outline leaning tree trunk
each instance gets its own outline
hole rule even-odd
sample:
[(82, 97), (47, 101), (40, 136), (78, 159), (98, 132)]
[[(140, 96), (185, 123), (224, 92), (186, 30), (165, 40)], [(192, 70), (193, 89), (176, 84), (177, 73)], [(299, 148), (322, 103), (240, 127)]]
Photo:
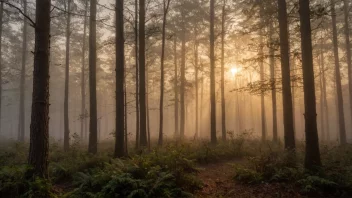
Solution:
[(96, 16), (97, 4), (97, 0), (90, 0), (90, 15), (89, 38), (89, 79), (90, 101), (90, 111), (89, 134), (89, 139), (88, 152), (91, 153), (96, 154), (97, 152), (97, 105), (96, 82), (96, 62), (97, 58), (96, 47)]
[(163, 143), (163, 117), (164, 111), (163, 113), (164, 103), (164, 72), (165, 74), (164, 68), (165, 48), (165, 36), (167, 15), (169, 7), (170, 0), (163, 0), (163, 15), (162, 34), (162, 41), (161, 58), (161, 62), (160, 69), (161, 73), (160, 86), (160, 97), (159, 116), (159, 138), (158, 143), (160, 147)]
[(86, 140), (86, 133), (84, 137), (84, 129), (85, 123), (87, 118), (86, 117), (85, 109), (86, 109), (85, 105), (86, 105), (85, 78), (85, 63), (86, 45), (86, 35), (87, 17), (88, 1), (85, 2), (84, 19), (83, 33), (82, 50), (82, 55), (81, 59), (82, 63), (81, 74), (81, 100), (82, 98), (81, 105), (81, 122), (80, 135), (82, 140)]
[(316, 167), (322, 166), (321, 165), (317, 125), (316, 102), (314, 76), (313, 62), (312, 47), (311, 30), (310, 15), (309, 0), (299, 0), (300, 13), (300, 25), (301, 39), (302, 61), (303, 85), (304, 94), (305, 116), (305, 125), (306, 147), (305, 164), (305, 168), (309, 170), (316, 170)]
[(285, 149), (290, 150), (294, 150), (295, 148), (294, 120), (293, 106), (291, 88), (290, 70), (289, 55), (289, 45), (288, 32), (287, 13), (286, 0), (278, 0), (278, 4), (279, 16), (278, 14), (280, 33), (280, 49), (281, 59), (282, 81), (282, 94), (283, 104), (284, 126), (284, 131)]
[(216, 104), (215, 81), (215, 48), (214, 27), (214, 17), (215, 13), (214, 9), (215, 5), (215, 0), (210, 0), (210, 94), (211, 100), (210, 98), (211, 104), (211, 116), (210, 120), (211, 126), (211, 141), (212, 145), (217, 143), (216, 130)]
[(68, 110), (69, 102), (68, 97), (69, 99), (69, 63), (70, 55), (69, 57), (70, 49), (70, 23), (71, 13), (70, 15), (71, 0), (68, 0), (67, 3), (68, 3), (66, 27), (66, 53), (65, 72), (65, 83), (64, 102), (64, 150), (67, 151), (69, 150), (69, 141), (70, 137), (69, 124), (69, 114)]
[(335, 66), (335, 73), (336, 79), (335, 77), (336, 82), (337, 102), (338, 108), (339, 122), (339, 126), (340, 144), (346, 144), (346, 137), (345, 120), (344, 115), (343, 98), (341, 81), (340, 66), (339, 61), (338, 44), (337, 31), (336, 22), (335, 1), (336, 0), (331, 0), (331, 11), (332, 19), (333, 39), (334, 52)]
[(29, 165), (33, 167), (34, 175), (44, 178), (48, 178), (48, 163), (49, 141), (49, 67), (50, 45), (50, 16), (51, 0), (36, 0), (36, 13), (35, 36), (34, 62), (33, 81), (32, 106), (30, 130), (30, 142), (29, 157), (28, 161)]
[(135, 0), (135, 25), (134, 29), (135, 33), (135, 62), (136, 72), (135, 76), (136, 80), (136, 89), (135, 93), (136, 103), (136, 139), (135, 146), (137, 150), (139, 148), (140, 134), (140, 112), (139, 103), (140, 105), (139, 96), (139, 76), (138, 51), (138, 0)]
[(225, 11), (225, 0), (224, 0), (222, 8), (222, 13), (221, 32), (221, 112), (222, 114), (221, 118), (222, 124), (222, 140), (225, 141), (226, 141), (226, 116), (225, 97), (225, 59), (224, 55), (225, 51), (224, 49), (225, 31), (225, 16), (226, 18)]
[(275, 70), (275, 53), (273, 35), (274, 34), (273, 27), (273, 22), (270, 22), (269, 29), (269, 51), (270, 77), (272, 93), (272, 105), (273, 123), (273, 140), (274, 142), (278, 142), (278, 138), (277, 119), (277, 106), (276, 89)]
[(114, 157), (123, 157), (125, 153), (124, 140), (124, 129), (125, 131), (124, 112), (125, 109), (124, 104), (124, 68), (124, 22), (123, 9), (124, 3), (123, 5), (123, 0), (116, 0), (116, 7), (115, 5), (116, 12), (115, 17), (116, 15), (116, 40), (115, 44), (116, 54), (116, 80), (115, 78), (116, 86), (116, 112), (115, 122), (116, 126), (115, 143), (115, 150)]
[[(25, 100), (25, 80), (27, 52), (27, 21), (26, 17), (24, 17), (23, 24), (23, 31), (22, 38), (23, 36), (22, 47), (22, 65), (21, 69), (20, 90), (20, 100), (19, 115), (18, 136), (18, 140), (22, 142), (24, 141), (25, 131), (25, 110), (24, 106)], [(24, 8), (23, 12), (26, 16), (27, 12), (27, 0), (23, 0), (23, 4)], [(1, 24), (2, 22), (2, 7), (1, 9)], [(3, 5), (3, 3), (0, 4)], [(0, 116), (1, 118), (1, 113)]]
[(144, 147), (147, 146), (148, 140), (147, 142), (147, 137), (146, 112), (146, 74), (145, 53), (145, 0), (139, 0), (140, 5), (139, 16), (139, 55), (140, 87), (139, 97), (140, 99), (140, 145)]
[(350, 9), (349, 4), (350, 1), (344, 0), (344, 18), (345, 28), (344, 26), (345, 33), (346, 51), (346, 56), (348, 69), (348, 73), (349, 91), (349, 95), (350, 95), (349, 99), (350, 109), (350, 114), (351, 124), (352, 122), (352, 71), (351, 52), (350, 38), (349, 21), (349, 13)]

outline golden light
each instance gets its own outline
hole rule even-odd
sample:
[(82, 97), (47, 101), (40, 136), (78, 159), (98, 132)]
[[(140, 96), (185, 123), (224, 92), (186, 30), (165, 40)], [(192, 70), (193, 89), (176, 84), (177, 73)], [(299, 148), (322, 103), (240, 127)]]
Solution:
[(233, 67), (230, 69), (230, 71), (232, 75), (232, 76), (236, 76), (241, 70), (241, 68)]

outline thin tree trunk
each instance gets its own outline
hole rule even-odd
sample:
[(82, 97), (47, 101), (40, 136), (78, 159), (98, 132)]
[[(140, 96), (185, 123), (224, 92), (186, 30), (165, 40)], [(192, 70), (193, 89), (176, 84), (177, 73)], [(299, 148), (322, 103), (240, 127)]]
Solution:
[[(25, 111), (24, 107), (25, 99), (25, 80), (27, 52), (27, 21), (26, 17), (24, 17), (23, 24), (23, 33), (22, 38), (23, 36), (22, 47), (22, 65), (21, 69), (20, 90), (20, 98), (19, 119), (19, 125), (18, 127), (19, 141), (23, 142), (24, 141), (25, 131)], [(27, 13), (27, 0), (23, 0), (24, 11), (23, 11), (26, 16)], [(0, 24), (2, 27), (2, 9), (4, 8), (1, 8), (1, 24)], [(1, 6), (3, 6), (3, 2), (2, 1)], [(1, 113), (0, 116), (1, 118)]]
[(115, 145), (115, 152), (114, 157), (123, 157), (125, 154), (124, 140), (125, 126), (125, 115), (124, 111), (126, 107), (124, 105), (124, 81), (125, 77), (124, 72), (124, 32), (124, 22), (123, 9), (124, 3), (123, 5), (123, 0), (116, 0), (116, 16), (116, 40), (115, 44), (116, 52), (116, 80), (115, 78), (116, 85), (116, 113), (115, 122), (116, 126)]
[(317, 125), (316, 115), (316, 99), (315, 92), (314, 73), (313, 64), (312, 45), (311, 32), (309, 0), (299, 0), (300, 16), (301, 47), (302, 53), (302, 61), (303, 83), (304, 92), (305, 118), (305, 125), (306, 147), (305, 164), (305, 168), (309, 170), (316, 170), (316, 168), (321, 166)]
[(159, 116), (159, 138), (158, 143), (160, 147), (163, 143), (163, 118), (164, 96), (164, 68), (165, 48), (165, 35), (167, 19), (167, 15), (169, 7), (170, 0), (163, 0), (163, 15), (162, 34), (162, 43), (161, 60), (161, 64), (160, 69), (161, 73), (160, 90), (160, 97)]
[(320, 53), (321, 66), (322, 74), (321, 72), (322, 77), (323, 95), (324, 101), (323, 99), (325, 114), (326, 130), (326, 135), (325, 139), (323, 136), (323, 140), (326, 140), (328, 143), (330, 140), (330, 130), (329, 113), (327, 97), (326, 85), (325, 68), (324, 54), (321, 46)]
[(225, 33), (225, 16), (226, 18), (225, 9), (225, 3), (226, 1), (224, 0), (222, 8), (222, 19), (221, 28), (222, 26), (221, 35), (221, 104), (222, 122), (222, 140), (225, 141), (226, 141), (226, 116), (225, 97), (225, 59), (224, 55), (225, 51), (224, 47)]
[[(325, 141), (326, 137), (325, 130), (325, 123), (324, 118), (325, 120), (324, 103), (324, 96), (323, 85), (322, 64), (322, 60), (320, 60), (318, 61), (320, 77), (319, 79), (320, 93), (320, 116), (321, 136), (321, 141)], [(320, 55), (320, 59), (322, 58)]]
[(140, 105), (139, 96), (139, 76), (138, 51), (138, 0), (135, 0), (135, 28), (134, 26), (135, 34), (135, 57), (136, 75), (136, 116), (136, 149), (140, 148), (139, 147), (140, 135), (140, 112), (139, 103)]
[[(270, 72), (272, 95), (272, 105), (273, 123), (273, 140), (274, 142), (278, 142), (278, 138), (277, 119), (277, 106), (276, 89), (275, 70), (275, 53), (273, 36), (274, 32), (273, 30), (273, 26), (272, 22), (270, 22), (269, 29), (269, 56)], [(283, 0), (279, 0), (281, 1)]]
[(96, 49), (96, 18), (97, 0), (90, 0), (90, 15), (89, 38), (89, 78), (90, 100), (90, 112), (89, 135), (89, 143), (88, 152), (91, 153), (96, 154), (97, 152), (97, 105), (96, 82), (96, 60), (97, 56)]
[(180, 140), (182, 140), (184, 139), (185, 127), (185, 86), (186, 80), (185, 76), (186, 58), (186, 37), (185, 20), (185, 16), (183, 8), (182, 9), (182, 14), (181, 12), (182, 18), (182, 28), (181, 37), (182, 41), (181, 52), (181, 79), (180, 98), (180, 106), (181, 104), (180, 113), (181, 113), (180, 118)]
[(175, 102), (174, 105), (175, 127), (175, 137), (176, 139), (179, 135), (179, 107), (178, 90), (178, 74), (177, 57), (177, 39), (175, 34), (174, 43), (174, 79), (174, 98)]
[(50, 14), (51, 0), (36, 0), (36, 17), (35, 40), (34, 61), (33, 82), (32, 105), (30, 133), (30, 145), (28, 162), (33, 168), (34, 175), (44, 178), (48, 178), (48, 162), (49, 140), (49, 68), (50, 46)]
[(215, 5), (215, 0), (210, 0), (210, 82), (211, 110), (211, 117), (210, 121), (211, 125), (211, 141), (212, 145), (217, 143), (216, 130), (216, 99), (215, 94), (216, 96), (215, 89), (215, 48), (214, 27), (214, 18), (215, 13), (214, 9)]
[(203, 106), (204, 90), (204, 75), (202, 71), (201, 84), (201, 92), (200, 107), (201, 107), (200, 110), (200, 124), (201, 122), (200, 129), (200, 133), (199, 135), (202, 139), (202, 135), (204, 128), (202, 124), (203, 122), (203, 110), (204, 106)]
[(339, 118), (339, 124), (340, 144), (346, 144), (346, 137), (345, 120), (344, 115), (343, 98), (342, 91), (341, 78), (340, 69), (339, 58), (338, 45), (337, 32), (336, 21), (335, 4), (335, 0), (331, 0), (331, 11), (332, 19), (333, 39), (334, 50), (335, 66), (336, 86), (337, 97), (337, 101)]
[(352, 124), (352, 71), (351, 52), (350, 38), (349, 21), (349, 13), (350, 9), (349, 4), (350, 1), (344, 0), (344, 24), (345, 35), (346, 49), (346, 55), (348, 70), (348, 76), (349, 88), (349, 92), (350, 98), (349, 96), (350, 112), (350, 116), (351, 122)]
[(126, 82), (127, 72), (125, 68), (124, 73), (124, 122), (125, 120), (124, 124), (125, 128), (124, 133), (124, 148), (125, 156), (128, 156), (128, 113), (127, 96), (127, 86)]
[(86, 106), (85, 108), (86, 102), (86, 90), (85, 83), (85, 63), (86, 45), (86, 35), (87, 17), (88, 1), (85, 1), (84, 20), (83, 34), (82, 49), (82, 55), (81, 59), (82, 63), (81, 74), (81, 100), (82, 98), (81, 107), (81, 122), (80, 135), (82, 140), (84, 140), (85, 139), (83, 133), (84, 135), (84, 126), (87, 118), (86, 117), (86, 112), (85, 114)]
[(67, 0), (67, 12), (66, 31), (66, 54), (65, 73), (65, 84), (64, 103), (64, 150), (67, 151), (69, 150), (70, 131), (69, 130), (69, 114), (68, 110), (69, 102), (68, 100), (69, 96), (69, 70), (70, 64), (69, 66), (70, 58), (69, 54), (70, 52), (70, 33), (71, 13), (70, 15), (71, 0)]
[(151, 144), (150, 127), (149, 106), (149, 75), (148, 70), (147, 68), (146, 80), (146, 84), (147, 82), (146, 87), (146, 111), (147, 133), (148, 146), (148, 150), (152, 149), (151, 148)]
[(280, 35), (280, 46), (282, 78), (282, 93), (283, 105), (284, 127), (284, 131), (285, 149), (294, 151), (295, 146), (294, 119), (291, 89), (290, 69), (289, 56), (289, 45), (288, 32), (287, 13), (286, 0), (278, 0), (279, 9), (279, 13), (278, 17), (279, 19)]
[(199, 46), (197, 38), (198, 32), (197, 33), (197, 29), (195, 26), (195, 43), (194, 50), (195, 68), (195, 104), (195, 138), (198, 138), (199, 136), (199, 108), (198, 99), (199, 101), (198, 92), (198, 70), (199, 72), (198, 65), (198, 46)]
[(140, 9), (139, 12), (140, 12), (139, 19), (139, 55), (140, 87), (140, 91), (139, 95), (140, 101), (140, 145), (144, 147), (148, 145), (147, 137), (146, 112), (146, 79), (145, 81), (146, 75), (145, 53), (145, 0), (139, 0), (140, 5)]
[[(259, 31), (259, 46), (260, 44), (259, 51), (259, 56), (260, 60), (259, 64), (260, 70), (260, 80), (263, 84), (264, 80), (264, 55), (263, 51), (264, 47), (263, 40), (263, 32), (262, 27)], [(266, 124), (265, 109), (265, 105), (264, 90), (261, 90), (261, 97), (260, 95), (261, 101), (261, 125), (262, 137), (262, 141), (265, 141), (266, 139)], [(261, 3), (260, 8), (260, 14), (261, 20), (263, 23), (263, 17), (264, 7), (263, 3)]]

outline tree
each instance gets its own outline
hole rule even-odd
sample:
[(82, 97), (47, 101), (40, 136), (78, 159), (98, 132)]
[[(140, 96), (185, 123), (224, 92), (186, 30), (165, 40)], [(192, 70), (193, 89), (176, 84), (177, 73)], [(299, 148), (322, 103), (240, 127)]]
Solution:
[(177, 57), (177, 38), (175, 34), (174, 39), (174, 116), (175, 138), (178, 137), (179, 133), (179, 106), (178, 91), (178, 74)]
[(166, 29), (167, 17), (168, 12), (170, 3), (171, 0), (163, 0), (163, 14), (162, 33), (162, 41), (161, 58), (160, 71), (161, 71), (160, 90), (160, 97), (159, 116), (159, 137), (158, 144), (161, 146), (163, 143), (163, 122), (164, 94), (164, 80), (165, 76), (164, 71), (165, 48), (165, 33)]
[(115, 157), (123, 157), (125, 153), (124, 142), (124, 132), (125, 128), (124, 115), (124, 80), (125, 76), (124, 75), (124, 22), (123, 9), (124, 3), (123, 5), (124, 0), (116, 0), (116, 7), (115, 5), (116, 13), (116, 40), (115, 44), (116, 50), (116, 104), (116, 121), (115, 150)]
[(314, 170), (321, 165), (319, 146), (317, 124), (316, 115), (316, 98), (315, 94), (314, 73), (313, 66), (312, 45), (311, 30), (309, 0), (299, 0), (300, 29), (301, 35), (302, 64), (303, 82), (304, 99), (305, 113), (305, 126), (306, 148), (305, 163), (305, 168), (309, 170)]
[(341, 144), (346, 144), (346, 134), (345, 123), (344, 112), (343, 101), (342, 88), (341, 81), (340, 66), (339, 62), (338, 43), (337, 34), (336, 19), (335, 4), (335, 0), (331, 0), (331, 13), (332, 19), (333, 39), (334, 52), (335, 64), (335, 76), (336, 84), (337, 100), (339, 120), (340, 145)]
[(225, 6), (226, 0), (223, 1), (222, 12), (221, 33), (221, 103), (222, 121), (222, 140), (225, 141), (226, 141), (226, 119), (225, 100), (225, 69), (224, 67), (225, 63), (225, 59), (224, 55), (225, 51), (224, 49), (225, 43), (224, 38), (225, 40), (225, 21), (226, 17), (225, 10)]
[(294, 120), (292, 96), (291, 89), (290, 68), (289, 45), (288, 32), (287, 13), (286, 0), (278, 0), (278, 15), (280, 34), (280, 51), (281, 59), (282, 81), (282, 97), (283, 101), (284, 131), (285, 149), (290, 150), (294, 150), (295, 148)]
[(272, 105), (273, 121), (272, 119), (273, 125), (273, 140), (274, 142), (278, 142), (278, 138), (277, 119), (277, 106), (276, 91), (275, 72), (275, 48), (273, 35), (274, 33), (273, 22), (269, 22), (269, 55), (270, 73), (270, 77), (272, 93)]
[(71, 0), (67, 0), (67, 12), (66, 31), (66, 50), (65, 69), (65, 84), (64, 103), (64, 150), (67, 151), (69, 150), (69, 141), (70, 137), (69, 122), (69, 114), (68, 110), (69, 104), (68, 98), (69, 100), (69, 72), (70, 64), (69, 66), (70, 60), (70, 34), (71, 12)]
[(350, 10), (349, 5), (347, 0), (343, 0), (344, 4), (344, 23), (345, 37), (346, 51), (346, 55), (348, 71), (349, 92), (350, 98), (349, 96), (350, 110), (351, 120), (352, 118), (352, 70), (351, 51), (350, 39), (349, 20), (349, 12)]
[(215, 56), (214, 51), (215, 51), (214, 26), (214, 17), (215, 13), (214, 8), (215, 1), (214, 0), (210, 0), (210, 82), (211, 112), (211, 116), (210, 120), (211, 126), (211, 140), (212, 144), (216, 144), (217, 143), (216, 130), (216, 111), (215, 82)]
[(146, 110), (146, 78), (145, 80), (146, 76), (145, 51), (145, 0), (139, 0), (139, 4), (140, 8), (139, 13), (139, 63), (140, 81), (139, 85), (140, 85), (139, 91), (140, 107), (140, 145), (144, 147), (147, 146), (147, 132), (146, 117), (147, 119)]
[(184, 2), (182, 2), (181, 15), (181, 43), (182, 41), (181, 50), (181, 65), (180, 72), (181, 76), (180, 89), (180, 136), (180, 140), (183, 140), (185, 131), (185, 91), (186, 79), (185, 75), (186, 65), (186, 29), (185, 24), (186, 22), (185, 17), (185, 13)]
[(138, 0), (135, 0), (135, 22), (134, 26), (135, 38), (135, 56), (136, 78), (136, 96), (135, 94), (136, 100), (136, 148), (140, 147), (139, 146), (140, 136), (139, 138), (140, 132), (140, 113), (139, 103), (140, 105), (139, 96), (139, 76), (138, 51)]
[(86, 102), (86, 98), (85, 71), (85, 64), (86, 44), (86, 35), (87, 17), (88, 1), (86, 0), (84, 6), (85, 4), (84, 15), (84, 21), (83, 32), (82, 51), (82, 55), (81, 59), (82, 63), (81, 72), (81, 100), (82, 98), (81, 107), (81, 127), (80, 131), (81, 139), (85, 139), (87, 134), (84, 134), (84, 130), (86, 133), (86, 129), (85, 131), (84, 128), (86, 125), (86, 106), (85, 108)]
[[(19, 134), (18, 140), (23, 142), (24, 141), (25, 131), (25, 113), (24, 109), (25, 95), (25, 80), (26, 66), (27, 46), (27, 21), (26, 17), (24, 17), (23, 22), (23, 26), (22, 39), (23, 37), (22, 44), (22, 65), (21, 70), (20, 89), (20, 102), (19, 113), (19, 117), (18, 136)], [(25, 16), (27, 13), (27, 0), (23, 0), (23, 5), (24, 9), (23, 12)]]
[(49, 67), (50, 45), (50, 16), (51, 0), (36, 0), (36, 9), (35, 38), (34, 61), (33, 82), (32, 105), (30, 133), (30, 139), (29, 160), (28, 158), (29, 165), (33, 166), (33, 171), (34, 175), (44, 178), (48, 178), (48, 162), (49, 140)]
[[(263, 36), (263, 27), (259, 29), (259, 54), (258, 54), (260, 59), (259, 63), (260, 71), (260, 81), (263, 82), (264, 82), (264, 54), (263, 49), (264, 51)], [(264, 90), (262, 90), (261, 93), (261, 123), (262, 137), (262, 141), (265, 141), (266, 139), (266, 122), (265, 109), (265, 105)], [(259, 8), (260, 20), (262, 23), (263, 24), (264, 7), (264, 3), (260, 1), (259, 5), (260, 7)]]
[(97, 107), (96, 84), (96, 61), (97, 57), (96, 50), (96, 13), (97, 1), (95, 0), (90, 0), (90, 15), (89, 38), (89, 79), (90, 101), (90, 112), (89, 135), (89, 139), (88, 152), (95, 154), (97, 153)]

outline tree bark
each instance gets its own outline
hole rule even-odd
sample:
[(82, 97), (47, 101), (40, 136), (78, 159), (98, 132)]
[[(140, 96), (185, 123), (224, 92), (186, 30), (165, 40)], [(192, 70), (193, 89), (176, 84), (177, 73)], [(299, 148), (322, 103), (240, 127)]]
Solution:
[(139, 95), (140, 101), (140, 145), (144, 147), (148, 145), (147, 137), (146, 112), (146, 79), (145, 81), (146, 76), (145, 51), (145, 0), (139, 0), (140, 5), (139, 16), (139, 55), (140, 87), (140, 91)]
[(135, 28), (134, 26), (135, 34), (135, 58), (136, 76), (136, 117), (136, 144), (135, 146), (137, 150), (139, 148), (140, 134), (140, 112), (139, 103), (140, 105), (139, 96), (139, 76), (138, 51), (138, 0), (135, 0)]
[(350, 95), (349, 99), (350, 109), (350, 113), (351, 117), (350, 118), (352, 124), (352, 70), (351, 51), (350, 39), (349, 20), (349, 13), (350, 9), (349, 4), (350, 1), (344, 0), (344, 24), (345, 35), (346, 51), (346, 56), (348, 69), (348, 73), (349, 91), (349, 95)]
[(295, 148), (294, 118), (293, 107), (291, 88), (290, 70), (289, 43), (288, 32), (287, 13), (286, 0), (278, 0), (278, 4), (279, 16), (278, 14), (280, 33), (280, 49), (281, 59), (282, 81), (282, 93), (283, 105), (284, 127), (284, 131), (285, 149), (290, 150), (294, 150)]
[(123, 9), (124, 3), (123, 5), (124, 0), (116, 0), (116, 4), (115, 8), (116, 14), (115, 13), (116, 19), (116, 40), (115, 44), (116, 52), (116, 80), (115, 78), (116, 86), (116, 113), (115, 122), (116, 126), (115, 143), (115, 152), (114, 157), (123, 157), (125, 154), (124, 149), (125, 151), (124, 142), (125, 118), (124, 109), (125, 111), (124, 100), (124, 66), (124, 22)]
[(179, 135), (179, 103), (178, 94), (179, 96), (178, 89), (178, 74), (177, 57), (177, 38), (175, 34), (174, 43), (174, 79), (174, 101), (175, 99), (174, 108), (174, 113), (175, 119), (174, 117), (175, 127), (175, 137), (176, 139)]
[[(25, 79), (26, 69), (27, 49), (27, 21), (26, 17), (24, 17), (23, 24), (23, 32), (22, 39), (23, 37), (22, 46), (22, 65), (21, 69), (20, 90), (20, 98), (19, 117), (18, 136), (18, 140), (22, 142), (24, 141), (25, 135), (25, 109), (24, 105), (25, 101)], [(27, 0), (23, 0), (23, 4), (24, 8), (23, 12), (26, 16), (27, 12)], [(2, 7), (1, 10), (1, 24), (0, 24), (2, 27)], [(3, 2), (1, 4), (3, 7)], [(1, 118), (1, 113), (0, 116)]]
[(34, 63), (33, 80), (32, 106), (30, 132), (30, 142), (29, 157), (28, 161), (29, 165), (33, 167), (34, 175), (44, 178), (48, 178), (48, 162), (49, 140), (49, 67), (50, 45), (50, 14), (51, 0), (36, 0), (36, 10), (35, 39)]
[(181, 28), (182, 28), (181, 37), (182, 41), (181, 52), (181, 77), (180, 96), (180, 121), (180, 140), (182, 140), (184, 139), (185, 127), (185, 86), (186, 80), (185, 76), (186, 58), (186, 40), (185, 17), (184, 8), (182, 8), (181, 14), (182, 19), (182, 23)]
[(158, 143), (160, 147), (163, 143), (163, 120), (164, 94), (164, 68), (165, 48), (165, 35), (167, 19), (167, 15), (169, 7), (170, 0), (163, 0), (163, 15), (162, 34), (162, 41), (161, 58), (161, 62), (160, 69), (161, 73), (160, 88), (160, 97), (159, 116), (159, 138)]
[(70, 64), (69, 66), (70, 59), (70, 55), (69, 57), (70, 51), (70, 23), (71, 13), (70, 15), (71, 0), (67, 0), (68, 5), (67, 6), (67, 12), (66, 31), (66, 48), (65, 77), (65, 83), (64, 102), (64, 150), (67, 151), (69, 150), (70, 131), (69, 130), (69, 114), (68, 110), (69, 104), (68, 97), (69, 99), (69, 70)]
[[(276, 92), (275, 65), (275, 53), (273, 35), (274, 34), (273, 27), (273, 22), (268, 22), (270, 23), (269, 28), (269, 56), (270, 72), (272, 95), (272, 105), (273, 123), (273, 140), (274, 142), (278, 142), (278, 138), (277, 119), (277, 103)], [(279, 0), (281, 1), (283, 0)]]
[(222, 13), (221, 32), (221, 104), (222, 122), (222, 140), (225, 141), (226, 141), (226, 116), (225, 97), (225, 59), (224, 55), (225, 51), (224, 47), (225, 33), (225, 20), (226, 16), (225, 11), (225, 0), (224, 0), (222, 8)]
[(338, 41), (337, 34), (336, 19), (335, 4), (335, 0), (331, 0), (331, 11), (332, 19), (333, 39), (334, 52), (335, 66), (336, 85), (337, 101), (338, 108), (339, 122), (339, 126), (340, 144), (346, 144), (346, 134), (345, 123), (344, 112), (343, 101), (342, 88), (341, 81), (340, 66), (339, 62)]
[(97, 152), (97, 106), (96, 83), (96, 61), (97, 57), (96, 46), (96, 16), (97, 4), (97, 0), (90, 0), (90, 15), (89, 38), (89, 78), (90, 100), (90, 111), (89, 134), (89, 141), (88, 152), (91, 153), (96, 154)]
[(301, 37), (302, 62), (303, 84), (304, 93), (305, 117), (305, 129), (306, 143), (305, 168), (314, 171), (316, 168), (321, 166), (317, 125), (316, 102), (315, 89), (313, 64), (312, 47), (311, 30), (309, 0), (299, 0), (300, 27)]
[(81, 107), (81, 125), (80, 132), (81, 138), (82, 140), (86, 140), (86, 133), (84, 136), (84, 128), (86, 121), (87, 120), (85, 111), (86, 109), (85, 104), (86, 106), (86, 100), (85, 73), (85, 63), (86, 45), (86, 35), (87, 17), (88, 1), (85, 1), (84, 21), (83, 33), (82, 50), (82, 55), (81, 59), (82, 63), (81, 74), (81, 100), (82, 98)]
[(215, 5), (215, 0), (210, 0), (210, 82), (211, 110), (211, 116), (210, 120), (211, 126), (211, 141), (212, 145), (217, 143), (216, 130), (216, 99), (215, 94), (216, 96), (215, 89), (215, 52), (214, 54), (215, 48), (214, 27), (214, 17), (215, 13), (214, 9)]

